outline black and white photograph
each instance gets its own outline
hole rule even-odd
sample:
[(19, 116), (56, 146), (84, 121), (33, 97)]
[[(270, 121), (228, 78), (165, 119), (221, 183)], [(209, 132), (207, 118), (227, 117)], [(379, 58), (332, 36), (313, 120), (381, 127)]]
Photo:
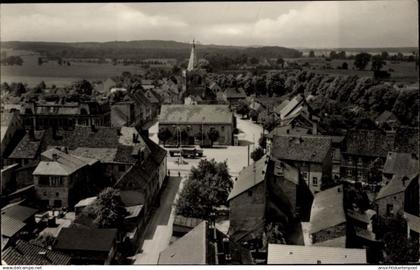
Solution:
[(146, 2), (0, 3), (1, 189), (1, 268), (10, 270), (20, 266), (80, 269), (150, 267), (165, 265), (169, 268), (191, 265), (242, 265), (246, 268), (270, 265), (283, 269), (296, 265), (303, 268), (330, 265), (340, 268), (350, 265), (364, 265), (377, 269), (416, 269), (420, 261), (419, 110), (419, 8), (417, 0), (379, 0), (375, 1), (294, 1)]

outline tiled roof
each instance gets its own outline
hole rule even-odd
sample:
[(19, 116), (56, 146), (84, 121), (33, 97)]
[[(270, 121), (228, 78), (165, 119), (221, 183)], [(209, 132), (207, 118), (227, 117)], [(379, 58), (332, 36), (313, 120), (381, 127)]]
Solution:
[(226, 105), (162, 105), (160, 114), (159, 119), (159, 123), (166, 124), (175, 124), (179, 123), (194, 124), (229, 124), (233, 123), (233, 115), (228, 106)]
[(357, 130), (350, 130), (347, 132), (345, 140), (346, 144), (346, 153), (355, 155), (372, 156), (385, 157), (388, 151), (392, 151), (393, 141), (390, 142), (386, 140), (386, 134), (379, 130), (365, 130), (359, 129)]
[(312, 162), (322, 163), (327, 156), (331, 148), (332, 143), (331, 138), (318, 136), (309, 136), (304, 135), (300, 136), (296, 135), (281, 135), (279, 136), (274, 136), (273, 140), (271, 153), (274, 158), (279, 159)]
[(315, 194), (311, 210), (310, 218), (310, 222), (311, 226), (310, 233), (314, 233), (340, 224), (346, 222), (346, 218), (344, 210), (343, 201), (343, 187), (344, 186), (341, 185), (325, 190)]
[(417, 157), (412, 154), (408, 153), (403, 153), (389, 152), (385, 163), (383, 169), (383, 173), (387, 173), (395, 175), (405, 175), (409, 176), (419, 171), (419, 161)]
[(7, 206), (1, 209), (2, 217), (5, 215), (21, 221), (25, 222), (30, 218), (34, 216), (38, 211), (39, 210), (33, 208), (20, 205), (14, 205), (10, 206)]
[(117, 229), (107, 229), (85, 228), (76, 228), (72, 227), (70, 228), (63, 228), (60, 232), (57, 238), (54, 248), (58, 250), (75, 250), (88, 251), (109, 252), (113, 246), (117, 236)]
[(282, 110), (289, 104), (290, 100), (287, 99), (285, 100), (281, 103), (273, 108), (273, 110), (276, 114), (280, 115)]
[(1, 123), (0, 123), (2, 127), (10, 126), (8, 125), (10, 124), (12, 120), (15, 115), (15, 113), (13, 112), (2, 112), (1, 115)]
[(151, 90), (149, 90), (145, 92), (145, 96), (149, 101), (149, 102), (153, 104), (153, 103), (158, 104), (160, 103), (159, 99), (153, 94)]
[(418, 171), (416, 176), (408, 176), (394, 175), (389, 183), (383, 187), (381, 189), (377, 195), (375, 199), (376, 200), (384, 198), (401, 192), (404, 192), (411, 182), (416, 178), (418, 182)]
[(285, 117), (294, 110), (297, 106), (301, 104), (304, 99), (303, 98), (301, 95), (297, 95), (291, 100), (287, 104), (287, 105), (282, 108), (279, 115), (283, 118)]
[(233, 189), (231, 191), (227, 200), (231, 200), (242, 193), (264, 181), (266, 175), (267, 169), (268, 158), (269, 157), (265, 156), (256, 162), (240, 171), (237, 179), (234, 183)]
[(268, 253), (267, 264), (366, 264), (366, 249), (355, 249), (331, 247), (309, 246), (287, 245), (273, 244), (269, 244), (268, 249)]
[(97, 148), (83, 147), (79, 147), (73, 150), (70, 150), (70, 153), (76, 156), (90, 158), (94, 158), (99, 160), (100, 162), (105, 163), (111, 163), (115, 160), (118, 148)]
[(137, 145), (144, 146), (144, 143), (139, 135), (139, 143), (132, 143), (132, 135), (139, 133), (134, 128), (130, 127), (115, 128), (107, 127), (95, 127), (95, 132), (89, 127), (76, 126), (73, 130), (59, 130), (58, 133), (59, 138), (54, 138), (52, 130), (49, 129), (45, 137), (46, 145), (57, 146), (66, 146), (70, 151), (80, 147), (89, 148), (116, 148), (117, 150), (114, 162), (120, 162), (133, 164), (137, 162), (137, 159), (131, 155), (134, 146)]
[(36, 245), (31, 244), (21, 240), (16, 241), (16, 245), (8, 247), (2, 254), (2, 259), (9, 265), (66, 265), (70, 264), (71, 257), (60, 253), (61, 252), (52, 251)]
[(160, 253), (159, 257), (158, 264), (207, 264), (207, 223), (208, 222), (204, 221), (197, 226), (181, 238), (176, 241), (163, 251)]
[(242, 88), (227, 88), (225, 92), (227, 98), (245, 98), (247, 97), (246, 94)]
[(420, 149), (419, 140), (419, 128), (404, 127), (397, 129), (395, 136), (394, 152), (411, 153), (415, 153), (419, 156), (419, 147)]
[[(40, 161), (33, 173), (33, 175), (56, 175), (67, 176), (72, 174), (76, 171), (89, 164), (88, 162), (77, 157), (60, 151), (54, 148), (52, 148), (42, 153), (42, 156), (50, 160), (51, 161)], [(54, 160), (54, 154), (57, 157)]]
[(395, 121), (397, 120), (396, 115), (389, 111), (385, 111), (383, 112), (377, 117), (375, 121), (379, 123), (384, 122), (391, 120)]
[(18, 144), (8, 158), (13, 158), (18, 159), (22, 158), (33, 159), (35, 158), (40, 148), (42, 139), (44, 136), (45, 131), (34, 131), (34, 135), (35, 140), (31, 139), (29, 134), (26, 134)]
[(27, 225), (23, 222), (14, 218), (2, 214), (1, 219), (1, 234), (7, 237), (12, 237), (26, 226)]

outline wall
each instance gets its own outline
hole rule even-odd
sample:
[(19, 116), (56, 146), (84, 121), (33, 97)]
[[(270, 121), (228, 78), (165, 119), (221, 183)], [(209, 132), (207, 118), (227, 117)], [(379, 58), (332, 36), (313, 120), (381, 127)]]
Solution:
[[(61, 200), (62, 202), (62, 207), (69, 207), (69, 194), (68, 181), (68, 177), (63, 177), (63, 185), (59, 186), (49, 186), (39, 185), (39, 180), (40, 176), (36, 175), (34, 177), (34, 181), (36, 193), (38, 199), (43, 200), (48, 200), (48, 205), (52, 207), (54, 206), (54, 200)], [(57, 195), (58, 192), (58, 197)]]
[[(168, 124), (159, 124), (159, 129), (168, 128), (172, 134), (172, 138), (165, 143), (170, 144), (177, 144), (177, 140), (178, 136), (177, 128), (182, 131), (183, 130), (187, 130), (189, 136), (194, 136), (199, 133), (203, 128), (204, 138), (204, 145), (208, 146), (211, 143), (207, 135), (208, 131), (212, 128), (215, 128), (219, 133), (219, 139), (213, 144), (227, 145), (231, 145), (232, 143), (233, 124), (208, 124), (205, 123), (201, 124), (186, 124), (178, 125)], [(186, 138), (182, 137), (183, 144), (189, 144)], [(196, 138), (195, 143), (201, 144), (201, 138)]]
[(390, 196), (379, 199), (374, 202), (377, 206), (377, 214), (380, 216), (386, 216), (387, 214), (387, 205), (389, 204), (393, 205), (393, 213), (396, 214), (400, 209), (403, 210), (404, 202), (404, 192), (399, 192), (401, 193), (394, 194)]
[[(344, 236), (346, 236), (346, 223), (343, 223), (338, 225), (322, 230), (312, 234), (312, 243), (320, 243), (329, 240)], [(344, 246), (336, 246), (345, 248), (345, 244)]]
[(253, 192), (251, 196), (249, 196), (248, 190), (229, 201), (230, 212), (229, 216), (230, 222), (230, 229), (229, 227), (230, 234), (234, 240), (240, 235), (244, 232), (250, 232), (254, 231), (257, 225), (264, 221), (265, 215), (265, 202), (266, 198), (265, 191), (265, 185), (263, 181), (249, 190)]
[(12, 165), (6, 167), (1, 170), (1, 178), (0, 194), (4, 195), (8, 193), (7, 191), (10, 190), (10, 191), (13, 190), (13, 186), (15, 186), (15, 169), (19, 166), (16, 163)]

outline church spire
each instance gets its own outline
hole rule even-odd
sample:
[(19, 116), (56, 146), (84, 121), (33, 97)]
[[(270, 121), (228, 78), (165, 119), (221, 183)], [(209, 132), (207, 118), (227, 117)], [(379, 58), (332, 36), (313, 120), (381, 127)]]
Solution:
[(191, 71), (195, 69), (197, 65), (197, 59), (195, 49), (195, 41), (193, 40), (191, 52), (187, 69), (187, 71)]

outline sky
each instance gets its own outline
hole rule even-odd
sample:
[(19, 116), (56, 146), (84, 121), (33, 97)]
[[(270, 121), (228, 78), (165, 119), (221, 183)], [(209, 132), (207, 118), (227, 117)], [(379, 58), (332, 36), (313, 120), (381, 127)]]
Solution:
[(56, 4), (0, 4), (0, 36), (2, 41), (54, 41), (59, 42), (149, 40), (172, 40), (189, 43), (193, 38), (204, 44), (255, 46), (280, 46), (300, 48), (399, 47), (418, 47), (418, 8), (416, 0), (389, 0), (385, 1), (354, 1), (256, 2), (186, 2), (172, 3), (168, 2), (158, 3), (78, 3)]

